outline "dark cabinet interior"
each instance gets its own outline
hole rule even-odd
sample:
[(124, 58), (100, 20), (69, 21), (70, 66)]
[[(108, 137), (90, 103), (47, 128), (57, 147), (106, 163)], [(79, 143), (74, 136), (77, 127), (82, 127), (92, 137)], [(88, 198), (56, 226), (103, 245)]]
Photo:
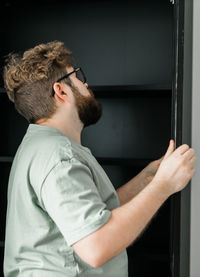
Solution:
[[(116, 189), (131, 179), (150, 162), (161, 157), (166, 151), (171, 135), (172, 100), (173, 34), (173, 7), (169, 0), (113, 1), (39, 1), (29, 1), (29, 5), (21, 1), (2, 1), (1, 10), (6, 15), (1, 34), (4, 38), (0, 43), (1, 58), (0, 63), (2, 68), (5, 55), (11, 52), (20, 52), (33, 47), (37, 44), (54, 40), (61, 40), (73, 51), (78, 63), (83, 69), (87, 77), (87, 83), (103, 106), (103, 115), (97, 124), (84, 128), (82, 135), (82, 145), (89, 147), (111, 180)], [(172, 277), (170, 240), (171, 232), (171, 203), (169, 198), (163, 205), (137, 240), (128, 248), (129, 268), (129, 276), (140, 277), (146, 276), (161, 277)], [(14, 106), (7, 98), (1, 77), (0, 84), (1, 125), (3, 131), (0, 138), (1, 201), (2, 205), (0, 221), (4, 223), (0, 235), (0, 250), (1, 262), (3, 259), (4, 233), (6, 206), (6, 192), (9, 172), (13, 157), (19, 144), (25, 133), (28, 123), (15, 111)]]

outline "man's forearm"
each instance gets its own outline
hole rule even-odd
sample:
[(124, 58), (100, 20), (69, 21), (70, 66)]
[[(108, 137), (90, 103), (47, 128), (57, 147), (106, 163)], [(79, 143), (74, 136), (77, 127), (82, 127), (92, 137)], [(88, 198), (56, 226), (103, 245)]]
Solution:
[(126, 203), (136, 196), (138, 193), (146, 187), (147, 183), (145, 180), (145, 176), (144, 171), (143, 169), (141, 172), (129, 181), (116, 190), (117, 193), (120, 201), (120, 205), (122, 205)]

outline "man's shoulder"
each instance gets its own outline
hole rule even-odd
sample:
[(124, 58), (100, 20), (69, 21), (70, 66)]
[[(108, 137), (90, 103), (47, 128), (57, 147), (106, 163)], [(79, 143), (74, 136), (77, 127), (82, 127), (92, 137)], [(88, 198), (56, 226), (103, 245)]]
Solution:
[(55, 160), (65, 158), (69, 158), (69, 159), (73, 157), (73, 148), (71, 143), (68, 137), (57, 134), (51, 134), (42, 133), (38, 134), (35, 134), (31, 136), (25, 136), (20, 146), (20, 151), (23, 152), (28, 152), (30, 157), (31, 153), (36, 159), (49, 159), (53, 158), (55, 163)]
[(88, 163), (89, 160), (92, 159), (92, 154), (89, 148), (83, 146), (74, 141), (69, 137), (56, 130), (57, 129), (34, 126), (34, 128), (28, 130), (23, 139), (21, 143), (15, 156), (15, 166), (19, 167), (19, 165), (27, 167), (35, 174), (36, 171), (41, 172), (41, 174), (45, 176), (46, 174), (60, 162), (64, 161), (68, 161), (74, 158), (84, 163)]

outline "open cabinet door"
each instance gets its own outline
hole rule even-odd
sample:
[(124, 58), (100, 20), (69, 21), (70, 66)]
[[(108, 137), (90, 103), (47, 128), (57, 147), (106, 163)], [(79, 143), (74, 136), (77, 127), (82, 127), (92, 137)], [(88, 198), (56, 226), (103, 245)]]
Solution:
[[(176, 0), (174, 4), (174, 69), (172, 89), (172, 138), (174, 138), (176, 147), (177, 147), (185, 143), (191, 146), (191, 112), (192, 90), (192, 1), (182, 0)], [(171, 261), (171, 267), (172, 277), (189, 277), (190, 245), (190, 184), (188, 184), (185, 189), (171, 196), (171, 239), (170, 243)]]

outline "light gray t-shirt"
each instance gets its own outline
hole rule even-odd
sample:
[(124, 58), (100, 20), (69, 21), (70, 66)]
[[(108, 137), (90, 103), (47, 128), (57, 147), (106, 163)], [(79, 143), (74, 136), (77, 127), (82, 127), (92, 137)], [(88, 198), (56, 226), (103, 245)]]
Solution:
[(35, 124), (30, 124), (14, 158), (10, 174), (8, 188), (8, 197), (4, 261), (4, 271), (5, 277), (93, 277), (97, 276), (112, 277), (128, 277), (128, 262), (126, 249), (99, 268), (94, 268), (83, 261), (72, 248), (72, 244), (76, 242), (95, 231), (106, 223), (111, 215), (111, 210), (119, 206), (119, 200), (116, 192), (111, 182), (103, 169), (92, 154), (90, 149), (81, 145), (54, 128)]

